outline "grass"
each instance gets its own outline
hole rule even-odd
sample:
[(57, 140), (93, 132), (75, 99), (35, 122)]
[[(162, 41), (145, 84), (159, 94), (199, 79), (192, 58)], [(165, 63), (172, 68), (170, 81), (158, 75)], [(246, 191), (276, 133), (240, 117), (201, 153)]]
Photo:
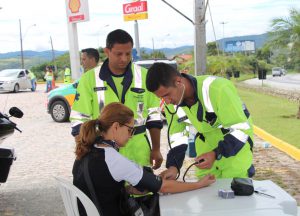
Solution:
[(243, 101), (247, 106), (252, 116), (254, 124), (259, 127), (276, 137), (300, 149), (300, 119), (295, 118), (299, 107), (299, 104), (295, 102), (291, 102), (286, 99), (276, 97), (262, 94), (248, 90), (242, 89), (238, 89), (239, 94)]

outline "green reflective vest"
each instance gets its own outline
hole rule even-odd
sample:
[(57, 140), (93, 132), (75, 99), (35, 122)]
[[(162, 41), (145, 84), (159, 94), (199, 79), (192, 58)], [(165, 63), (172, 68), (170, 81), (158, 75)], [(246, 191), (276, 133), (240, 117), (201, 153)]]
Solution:
[(64, 82), (65, 84), (69, 84), (71, 81), (71, 72), (70, 68), (65, 68), (64, 75)]
[[(253, 141), (253, 128), (251, 118), (247, 118), (245, 114), (244, 106), (238, 95), (236, 90), (232, 83), (226, 79), (209, 76), (197, 76), (196, 79), (196, 85), (198, 100), (193, 106), (189, 107), (185, 106), (181, 107), (191, 123), (201, 135), (197, 137), (195, 142), (197, 155), (212, 151), (219, 146), (226, 148), (226, 155), (215, 161), (212, 168), (203, 170), (197, 169), (196, 174), (197, 176), (201, 177), (209, 173), (214, 175), (218, 178), (248, 177), (248, 172), (252, 165), (252, 157), (253, 157), (249, 141)], [(231, 144), (233, 145), (242, 146), (241, 149), (232, 147), (231, 150)], [(212, 122), (209, 115), (211, 115), (214, 113), (215, 117)], [(174, 110), (173, 104), (167, 106)], [(178, 116), (174, 118), (178, 120)], [(173, 127), (177, 127), (176, 123)]]
[[(90, 70), (83, 74), (79, 82), (77, 89), (77, 98), (72, 107), (70, 118), (73, 127), (82, 123), (85, 121), (98, 118), (101, 110), (105, 105), (114, 102), (119, 102), (121, 101), (118, 96), (110, 86), (104, 81), (99, 78), (100, 67), (95, 68)], [(159, 105), (159, 99), (151, 92), (147, 91), (145, 83), (147, 70), (139, 66), (133, 64), (131, 69), (133, 77), (129, 88), (125, 94), (125, 99), (124, 104), (134, 112), (135, 127), (141, 128), (145, 128), (146, 120), (147, 122), (154, 121), (161, 121)], [(145, 129), (144, 131), (132, 137), (128, 142), (126, 146), (120, 149), (120, 153), (129, 159), (134, 161), (143, 166), (149, 166), (150, 162), (150, 144)]]

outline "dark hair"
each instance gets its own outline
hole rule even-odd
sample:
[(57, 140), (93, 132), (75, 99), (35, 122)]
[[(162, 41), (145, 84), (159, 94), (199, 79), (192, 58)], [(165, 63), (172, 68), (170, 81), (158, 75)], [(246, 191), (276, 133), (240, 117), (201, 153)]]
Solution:
[(83, 123), (80, 128), (80, 132), (76, 140), (76, 147), (75, 149), (76, 159), (80, 159), (89, 152), (97, 137), (101, 136), (102, 132), (107, 132), (110, 127), (111, 127), (113, 123), (118, 122), (123, 125), (129, 123), (134, 116), (134, 112), (123, 104), (118, 102), (114, 102), (105, 106), (102, 111), (98, 119), (88, 121)]
[(89, 58), (95, 58), (96, 63), (100, 62), (99, 61), (99, 53), (97, 49), (91, 48), (85, 48), (87, 49), (82, 49), (81, 51), (82, 53), (86, 53)]
[(121, 44), (125, 44), (130, 42), (132, 45), (133, 47), (133, 40), (131, 36), (125, 31), (121, 29), (117, 29), (111, 32), (107, 35), (106, 44), (106, 48), (111, 49), (112, 49), (115, 44), (117, 43)]
[(181, 75), (175, 68), (168, 64), (164, 63), (154, 63), (148, 70), (146, 78), (146, 86), (148, 90), (148, 91), (152, 92), (157, 91), (160, 86), (168, 87), (175, 86), (174, 81), (175, 77), (180, 76), (181, 78)]

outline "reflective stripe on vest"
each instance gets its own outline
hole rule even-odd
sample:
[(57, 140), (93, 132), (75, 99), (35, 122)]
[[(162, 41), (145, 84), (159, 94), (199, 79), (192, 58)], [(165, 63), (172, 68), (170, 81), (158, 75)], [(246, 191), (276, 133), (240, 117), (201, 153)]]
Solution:
[[(99, 106), (99, 111), (101, 112), (105, 104), (105, 91), (103, 90), (98, 90), (97, 93), (98, 102)], [(95, 80), (96, 88), (103, 87), (104, 87), (104, 83), (103, 80), (101, 80), (99, 76), (100, 66), (99, 66), (95, 68), (94, 67)]]
[[(142, 88), (142, 80), (141, 67), (136, 65), (133, 65), (134, 77), (135, 83), (134, 81), (135, 88)], [(97, 95), (99, 107), (100, 113), (105, 105), (105, 90), (98, 90), (97, 93)], [(100, 79), (99, 74), (99, 73), (101, 66), (94, 68), (96, 89), (98, 88), (105, 87), (104, 85), (104, 81)], [(135, 123), (137, 124), (134, 126), (138, 126), (145, 125), (145, 120), (147, 120), (143, 117), (142, 112), (140, 113), (136, 113), (138, 114)], [(154, 114), (157, 114), (153, 112), (153, 114), (149, 116), (152, 121), (157, 119), (158, 117), (159, 119), (161, 118)], [(139, 110), (137, 106), (137, 112)], [(139, 106), (139, 104), (136, 105)]]
[(207, 77), (203, 82), (202, 91), (203, 96), (203, 100), (205, 107), (208, 113), (209, 112), (214, 112), (211, 101), (209, 95), (209, 91), (211, 83), (216, 79), (216, 77), (210, 76), (211, 77)]
[(142, 76), (141, 72), (142, 68), (138, 65), (134, 64), (133, 67), (134, 71), (135, 87), (136, 88), (142, 88)]
[[(251, 129), (250, 128), (250, 126), (248, 122), (243, 122), (230, 126), (232, 127), (227, 128), (223, 127), (226, 129), (229, 129), (230, 131), (229, 133), (236, 138), (242, 142), (245, 143), (247, 142), (249, 136), (242, 131), (243, 130)], [(211, 77), (207, 77), (203, 82), (202, 90), (203, 100), (204, 105), (208, 113), (215, 113), (209, 96), (209, 92), (210, 86), (212, 83), (216, 78), (217, 77), (209, 76)], [(222, 128), (222, 125), (221, 125), (217, 128)]]
[(177, 133), (173, 134), (170, 136), (171, 146), (173, 148), (177, 146), (179, 146), (183, 144), (188, 144), (188, 136), (187, 136), (182, 132)]
[[(185, 112), (182, 108), (183, 107), (179, 107), (177, 111), (178, 121), (179, 122), (185, 122), (191, 124), (191, 123), (187, 116)], [(174, 105), (174, 106), (175, 111), (177, 107), (178, 106)]]

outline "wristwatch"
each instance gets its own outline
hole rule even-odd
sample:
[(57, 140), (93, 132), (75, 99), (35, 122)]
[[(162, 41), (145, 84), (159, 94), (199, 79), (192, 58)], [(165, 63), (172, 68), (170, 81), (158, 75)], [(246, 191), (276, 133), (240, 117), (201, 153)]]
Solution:
[(216, 156), (216, 160), (220, 160), (222, 157), (222, 155), (220, 151), (219, 147), (216, 148), (212, 151), (214, 151)]

